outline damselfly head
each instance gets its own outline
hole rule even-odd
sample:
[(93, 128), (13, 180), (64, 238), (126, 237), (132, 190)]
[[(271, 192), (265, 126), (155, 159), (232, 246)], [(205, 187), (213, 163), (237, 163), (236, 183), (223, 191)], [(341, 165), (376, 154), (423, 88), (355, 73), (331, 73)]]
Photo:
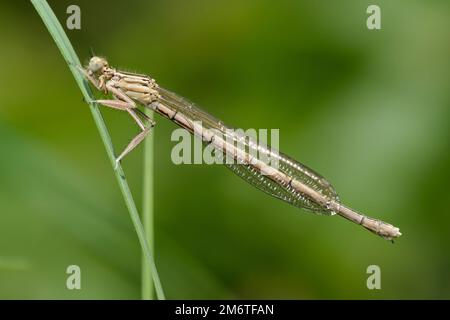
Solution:
[(106, 67), (107, 69), (108, 67), (108, 63), (105, 58), (95, 56), (90, 59), (87, 69), (90, 74), (96, 74), (103, 73)]

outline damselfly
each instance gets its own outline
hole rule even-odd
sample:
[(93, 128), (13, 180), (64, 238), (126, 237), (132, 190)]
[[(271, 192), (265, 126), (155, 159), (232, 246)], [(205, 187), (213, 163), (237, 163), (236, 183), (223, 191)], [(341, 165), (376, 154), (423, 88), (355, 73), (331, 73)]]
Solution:
[[(117, 70), (111, 67), (105, 59), (100, 57), (92, 57), (86, 69), (79, 67), (87, 79), (99, 90), (112, 95), (114, 99), (108, 100), (96, 100), (97, 104), (128, 112), (142, 131), (134, 138), (117, 158), (116, 163), (120, 161), (140, 143), (150, 131), (155, 124), (138, 106), (148, 107), (182, 127), (198, 137), (228, 158), (237, 160), (233, 163), (223, 163), (231, 170), (246, 181), (261, 190), (294, 206), (308, 210), (318, 214), (333, 215), (337, 214), (351, 221), (388, 240), (393, 240), (401, 235), (399, 229), (385, 222), (365, 216), (341, 204), (335, 189), (326, 179), (311, 169), (289, 157), (271, 148), (263, 147), (251, 138), (233, 134), (231, 128), (227, 126), (185, 99), (163, 88), (159, 87), (153, 79), (148, 76)], [(271, 158), (276, 158), (278, 166), (273, 166), (253, 156), (255, 154), (263, 154)]]

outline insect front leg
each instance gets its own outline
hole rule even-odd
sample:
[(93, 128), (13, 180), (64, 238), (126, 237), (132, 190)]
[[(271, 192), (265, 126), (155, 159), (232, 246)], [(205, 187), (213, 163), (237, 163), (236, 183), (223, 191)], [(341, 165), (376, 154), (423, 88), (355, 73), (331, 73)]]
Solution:
[(114, 87), (113, 82), (108, 82), (106, 85), (106, 91), (112, 93), (115, 99), (102, 100), (98, 100), (92, 101), (105, 106), (123, 111), (127, 111), (129, 109), (137, 108), (136, 103), (129, 97), (121, 91), (118, 89)]
[(83, 68), (80, 66), (76, 66), (78, 70), (82, 73), (85, 78), (95, 86), (98, 90), (102, 90), (102, 89), (98, 80), (96, 79), (91, 75)]

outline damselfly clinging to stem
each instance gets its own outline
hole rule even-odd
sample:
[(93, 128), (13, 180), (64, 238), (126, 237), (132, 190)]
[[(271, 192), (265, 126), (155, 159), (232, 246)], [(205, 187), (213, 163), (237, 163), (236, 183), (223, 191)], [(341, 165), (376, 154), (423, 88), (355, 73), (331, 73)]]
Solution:
[[(338, 196), (332, 185), (322, 176), (291, 158), (273, 149), (263, 148), (248, 137), (233, 135), (232, 130), (224, 124), (183, 98), (163, 88), (159, 87), (153, 79), (148, 76), (113, 69), (103, 57), (92, 57), (87, 67), (80, 69), (88, 80), (99, 90), (112, 95), (114, 99), (108, 100), (96, 100), (97, 104), (128, 112), (142, 131), (135, 137), (117, 158), (117, 163), (140, 143), (150, 131), (155, 124), (138, 106), (146, 107), (167, 118), (184, 128), (227, 157), (232, 157), (236, 162), (223, 164), (246, 181), (263, 191), (296, 206), (319, 214), (332, 215), (336, 214), (364, 227), (370, 231), (386, 239), (391, 240), (400, 236), (399, 229), (385, 222), (362, 215), (340, 203)], [(252, 156), (254, 148), (258, 148), (256, 153), (276, 158), (278, 165), (272, 166)], [(239, 142), (240, 147), (236, 146), (234, 142)]]

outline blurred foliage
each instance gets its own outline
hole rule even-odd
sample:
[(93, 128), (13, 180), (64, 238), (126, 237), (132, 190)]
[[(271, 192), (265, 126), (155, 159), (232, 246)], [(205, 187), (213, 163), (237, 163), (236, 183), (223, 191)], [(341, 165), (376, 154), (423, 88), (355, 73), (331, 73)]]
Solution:
[[(335, 186), (345, 204), (399, 226), (404, 235), (393, 245), (338, 217), (320, 217), (305, 213), (255, 190), (223, 167), (202, 165), (174, 165), (170, 160), (170, 133), (176, 126), (157, 116), (155, 158), (156, 258), (168, 298), (450, 298), (449, 211), (448, 207), (450, 90), (450, 1), (275, 1), (258, 0), (128, 1), (126, 5), (107, 1), (63, 1), (49, 1), (58, 17), (65, 22), (67, 5), (77, 3), (82, 9), (82, 30), (67, 31), (80, 57), (87, 59), (90, 46), (117, 67), (152, 75), (162, 85), (190, 99), (234, 127), (279, 128), (281, 149), (326, 176)], [(0, 95), (0, 298), (139, 298), (140, 254), (139, 245), (92, 119), (71, 75), (47, 31), (29, 2), (9, 2), (0, 4), (1, 70)], [(137, 132), (129, 116), (116, 111), (103, 110), (118, 150)], [(123, 161), (138, 204), (141, 197), (141, 148)], [(382, 31), (369, 31), (366, 27), (366, 6), (377, 3), (382, 9)], [(82, 290), (72, 291), (65, 289), (67, 265), (78, 264), (82, 271)], [(366, 268), (373, 263), (382, 269), (382, 290), (368, 291)]]

